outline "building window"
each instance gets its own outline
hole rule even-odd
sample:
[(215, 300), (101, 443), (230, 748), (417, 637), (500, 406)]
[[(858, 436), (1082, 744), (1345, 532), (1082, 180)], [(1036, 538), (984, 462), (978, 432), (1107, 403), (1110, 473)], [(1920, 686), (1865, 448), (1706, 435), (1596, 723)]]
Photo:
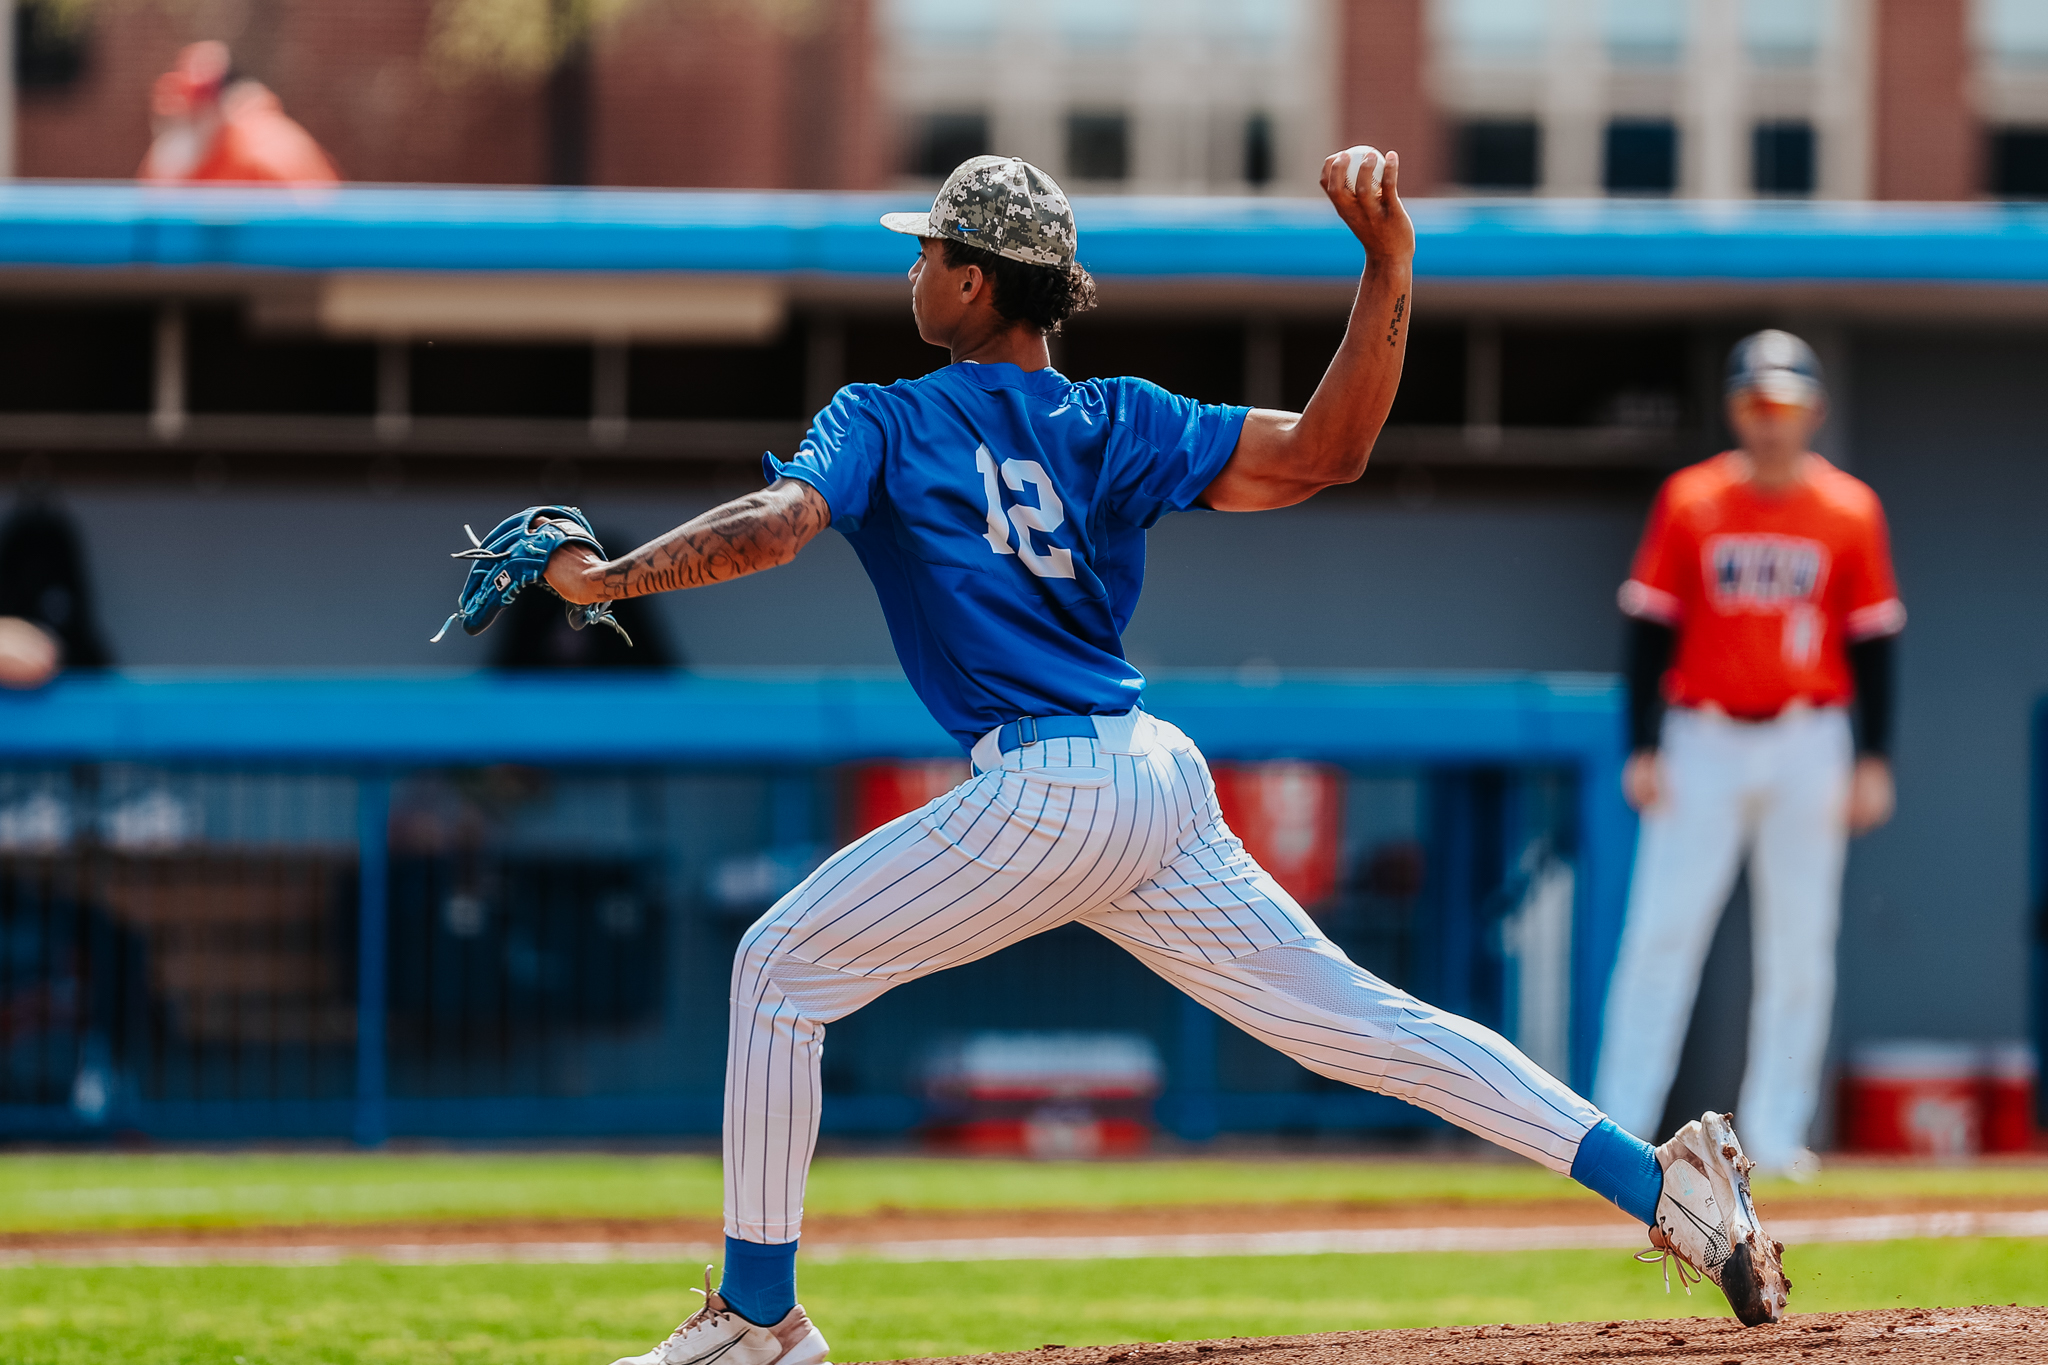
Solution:
[(909, 169), (912, 174), (942, 180), (961, 163), (973, 157), (987, 154), (990, 149), (989, 116), (979, 112), (946, 112), (925, 115), (916, 123), (910, 145)]
[(56, 6), (18, 2), (14, 9), (14, 73), (17, 84), (24, 90), (59, 89), (75, 83), (85, 71), (88, 22), (83, 16), (67, 9), (62, 18), (55, 14)]
[(1120, 181), (1129, 176), (1128, 119), (1124, 113), (1071, 113), (1067, 120), (1067, 168), (1069, 176), (1077, 180)]
[(1657, 120), (1618, 120), (1607, 125), (1605, 141), (1604, 188), (1615, 194), (1669, 194), (1676, 188), (1677, 130), (1673, 122)]
[(2035, 68), (2048, 61), (2048, 9), (2035, 0), (1979, 0), (1970, 9), (1975, 41), (1978, 51), (1995, 65), (2022, 69)]
[(1825, 25), (1822, 0), (1742, 0), (1741, 24), (1744, 46), (1751, 60), (1761, 66), (1794, 67), (1810, 65), (1818, 54)]
[(1618, 64), (1656, 66), (1675, 64), (1681, 56), (1685, 41), (1688, 16), (1685, 0), (1604, 0), (1603, 24), (1609, 57)]
[(1274, 153), (1272, 119), (1265, 112), (1254, 112), (1247, 116), (1244, 123), (1243, 178), (1250, 186), (1261, 187), (1271, 182), (1274, 171)]
[(2048, 199), (2048, 128), (2007, 128), (1993, 130), (1990, 136), (1990, 192), (1995, 197), (2009, 199)]
[(1056, 0), (1056, 3), (1039, 5), (1040, 18), (1052, 17), (1068, 46), (1078, 48), (1114, 48), (1129, 45), (1136, 37), (1141, 23), (1136, 0)]
[(1801, 121), (1760, 122), (1753, 131), (1752, 177), (1754, 190), (1761, 195), (1810, 195), (1815, 187), (1815, 135), (1811, 124)]
[(981, 46), (994, 41), (998, 31), (999, 7), (995, 0), (884, 0), (883, 22), (890, 33), (898, 39), (915, 46), (960, 48)]
[(1546, 0), (1434, 0), (1430, 7), (1432, 37), (1458, 62), (1468, 64), (1534, 64), (1540, 62), (1548, 34)]
[(1526, 191), (1535, 189), (1540, 181), (1540, 128), (1534, 120), (1475, 120), (1458, 126), (1455, 137), (1455, 173), (1457, 183), (1467, 188), (1500, 191)]

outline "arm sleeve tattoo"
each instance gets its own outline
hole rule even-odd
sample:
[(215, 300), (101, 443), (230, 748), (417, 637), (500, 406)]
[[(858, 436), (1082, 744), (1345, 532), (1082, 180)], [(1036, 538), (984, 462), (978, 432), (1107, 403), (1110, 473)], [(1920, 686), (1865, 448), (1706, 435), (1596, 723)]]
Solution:
[(820, 492), (800, 480), (781, 479), (766, 489), (717, 507), (603, 567), (600, 581), (605, 597), (616, 600), (728, 581), (787, 563), (832, 520), (830, 510)]

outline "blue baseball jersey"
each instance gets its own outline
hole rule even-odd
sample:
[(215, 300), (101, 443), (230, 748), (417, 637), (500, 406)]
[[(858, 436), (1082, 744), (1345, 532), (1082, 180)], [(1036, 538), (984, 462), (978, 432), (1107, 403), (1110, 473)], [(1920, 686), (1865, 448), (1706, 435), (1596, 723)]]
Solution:
[(817, 489), (871, 577), (907, 678), (934, 716), (966, 748), (995, 726), (1026, 716), (1118, 714), (1138, 704), (1146, 679), (1123, 658), (1121, 637), (1142, 589), (1146, 530), (1165, 514), (1191, 506), (1228, 462), (1249, 408), (1199, 404), (1134, 377), (1073, 382), (1050, 368), (1028, 372), (1010, 364), (958, 363), (913, 381), (844, 387), (817, 417), (792, 460), (764, 459), (766, 474), (802, 480)]

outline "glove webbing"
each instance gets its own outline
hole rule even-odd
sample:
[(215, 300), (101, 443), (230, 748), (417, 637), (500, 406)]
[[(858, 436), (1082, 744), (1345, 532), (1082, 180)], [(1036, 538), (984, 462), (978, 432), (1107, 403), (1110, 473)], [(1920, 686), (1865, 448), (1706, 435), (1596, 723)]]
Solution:
[[(629, 634), (609, 609), (609, 603), (595, 604), (564, 603), (568, 609), (568, 620), (573, 629), (581, 630), (592, 624), (602, 623), (614, 630), (630, 648), (633, 643)], [(450, 553), (453, 558), (473, 560), (508, 559), (513, 552), (510, 548), (494, 552), (486, 548), (468, 523), (464, 523), (464, 530), (474, 546), (470, 550)], [(439, 643), (450, 627), (463, 617), (463, 612), (459, 608), (430, 639), (430, 643)], [(576, 537), (578, 543), (590, 543), (581, 537)]]

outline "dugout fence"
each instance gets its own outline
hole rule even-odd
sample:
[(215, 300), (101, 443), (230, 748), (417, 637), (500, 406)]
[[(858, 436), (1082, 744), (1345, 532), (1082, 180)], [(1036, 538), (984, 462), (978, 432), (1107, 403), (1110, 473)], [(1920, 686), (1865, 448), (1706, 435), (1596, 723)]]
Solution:
[[(955, 756), (899, 676), (773, 675), (315, 677), (72, 675), (40, 693), (0, 698), (0, 1136), (51, 1139), (133, 1132), (166, 1139), (608, 1136), (716, 1132), (731, 951), (746, 926), (844, 834), (849, 764)], [(1619, 688), (1610, 678), (1326, 676), (1273, 680), (1187, 675), (1156, 681), (1149, 705), (1190, 732), (1218, 764), (1307, 759), (1342, 788), (1341, 871), (1312, 912), (1357, 960), (1423, 996), (1492, 1024), (1584, 1085), (1619, 923), (1634, 825), (1619, 797)], [(832, 1028), (826, 1062), (828, 1132), (907, 1133), (926, 1117), (915, 1063), (948, 1035), (979, 1029), (1104, 1029), (1146, 1035), (1167, 1063), (1158, 1120), (1175, 1135), (1414, 1126), (1421, 1111), (1324, 1081), (1212, 1018), (1097, 935), (1073, 925), (891, 993)]]

